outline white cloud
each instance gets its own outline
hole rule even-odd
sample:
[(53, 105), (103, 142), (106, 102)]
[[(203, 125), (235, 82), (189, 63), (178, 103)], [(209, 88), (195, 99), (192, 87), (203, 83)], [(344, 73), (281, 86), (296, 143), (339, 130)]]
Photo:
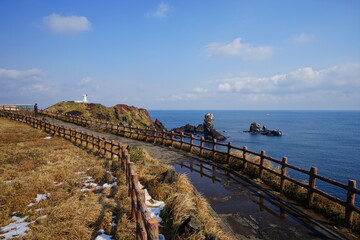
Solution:
[(93, 80), (91, 78), (87, 76), (88, 77), (83, 77), (78, 84), (78, 85), (83, 86), (87, 85)]
[(294, 94), (308, 92), (313, 92), (323, 90), (342, 92), (346, 93), (360, 91), (360, 63), (347, 63), (318, 71), (310, 67), (302, 68), (290, 73), (258, 78), (252, 77), (237, 77), (222, 79), (218, 86), (218, 91), (223, 92), (238, 92), (244, 94), (251, 94), (255, 93), (264, 94)]
[(73, 34), (89, 30), (91, 28), (91, 24), (87, 17), (81, 16), (62, 16), (58, 14), (55, 13), (50, 15), (43, 18), (43, 23), (46, 29), (51, 32), (57, 34)]
[(298, 35), (293, 37), (292, 40), (294, 43), (301, 44), (308, 42), (309, 42), (315, 39), (315, 36), (314, 35), (310, 35), (305, 33), (302, 33)]
[(170, 96), (170, 100), (178, 101), (179, 100), (194, 100), (198, 98), (199, 96), (197, 94), (189, 93), (183, 93), (179, 94)]
[(162, 2), (163, 3), (159, 3), (156, 10), (151, 11), (146, 14), (147, 17), (159, 18), (163, 18), (167, 17), (167, 14), (170, 9), (170, 5)]
[(253, 47), (251, 44), (243, 43), (241, 38), (235, 38), (232, 42), (226, 43), (222, 43), (216, 42), (208, 44), (205, 48), (206, 54), (208, 56), (239, 56), (246, 60), (264, 60), (270, 58), (273, 52), (273, 48), (270, 46), (265, 46)]
[(196, 93), (202, 94), (200, 93), (207, 93), (208, 90), (204, 88), (198, 87), (197, 87), (192, 90)]
[(0, 82), (1, 80), (10, 79), (31, 78), (35, 79), (39, 78), (42, 74), (42, 71), (39, 69), (31, 69), (23, 71), (19, 70), (10, 69), (0, 68)]

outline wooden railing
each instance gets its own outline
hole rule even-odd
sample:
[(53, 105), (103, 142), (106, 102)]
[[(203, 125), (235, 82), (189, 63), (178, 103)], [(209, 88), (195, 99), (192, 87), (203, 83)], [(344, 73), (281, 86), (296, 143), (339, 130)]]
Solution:
[(131, 208), (132, 217), (136, 222), (136, 231), (137, 239), (159, 240), (159, 224), (157, 220), (151, 217), (150, 213), (145, 203), (145, 195), (144, 190), (140, 189), (139, 185), (138, 176), (135, 171), (134, 164), (130, 159), (130, 156), (125, 146), (119, 142), (109, 140), (86, 132), (80, 131), (75, 128), (68, 128), (64, 126), (52, 124), (43, 119), (37, 118), (14, 111), (0, 110), (0, 117), (5, 117), (28, 124), (35, 128), (43, 130), (53, 135), (62, 137), (72, 142), (88, 149), (93, 152), (115, 161), (119, 161), (122, 169), (126, 175), (126, 181), (128, 186), (132, 209)]
[[(231, 142), (225, 143), (217, 142), (216, 140), (210, 141), (203, 139), (205, 137), (197, 138), (192, 135), (179, 134), (179, 133), (164, 131), (160, 132), (152, 128), (144, 128), (134, 127), (123, 124), (117, 124), (107, 121), (94, 120), (67, 114), (54, 113), (46, 111), (40, 111), (40, 113), (46, 116), (74, 123), (79, 125), (88, 126), (96, 125), (103, 128), (109, 132), (122, 136), (160, 144), (174, 147), (177, 142), (180, 149), (193, 153), (195, 153), (201, 157), (205, 157), (213, 159), (219, 156), (223, 158), (224, 162), (228, 163), (232, 160), (241, 160), (243, 169), (250, 165), (255, 166), (259, 171), (259, 177), (262, 179), (266, 171), (279, 177), (280, 181), (279, 186), (279, 191), (284, 193), (286, 182), (288, 181), (306, 189), (307, 193), (306, 202), (306, 206), (310, 208), (314, 203), (314, 195), (315, 193), (327, 199), (344, 207), (344, 222), (347, 227), (352, 226), (355, 212), (360, 214), (360, 207), (355, 205), (355, 197), (360, 194), (360, 190), (356, 186), (356, 180), (348, 180), (348, 185), (329, 178), (319, 175), (316, 167), (311, 167), (309, 171), (299, 167), (288, 164), (288, 160), (286, 156), (280, 160), (267, 156), (265, 150), (259, 153), (248, 150), (247, 147), (239, 147), (233, 146)], [(344, 200), (325, 192), (316, 187), (316, 181), (317, 179), (332, 185), (336, 188), (344, 189), (347, 193), (346, 201)], [(288, 176), (287, 171), (289, 169), (308, 175), (308, 182), (303, 182)], [(266, 167), (265, 160), (279, 165), (281, 171), (277, 171), (273, 168)], [(258, 162), (249, 160), (255, 157), (259, 158)], [(218, 150), (218, 147), (221, 147), (227, 151)]]

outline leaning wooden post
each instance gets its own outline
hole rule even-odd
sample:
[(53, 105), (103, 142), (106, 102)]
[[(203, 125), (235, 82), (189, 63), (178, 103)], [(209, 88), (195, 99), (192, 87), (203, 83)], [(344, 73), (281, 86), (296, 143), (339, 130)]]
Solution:
[(280, 190), (280, 192), (284, 192), (285, 188), (285, 182), (286, 184), (285, 177), (287, 173), (287, 169), (286, 167), (288, 160), (287, 156), (282, 158), (281, 173)]
[(247, 146), (244, 146), (243, 149), (243, 162), (244, 160), (243, 164), (243, 168), (244, 170), (247, 166), (247, 158), (246, 160), (247, 156), (247, 153), (246, 155), (247, 151)]
[(259, 177), (262, 178), (263, 174), (264, 164), (264, 160), (266, 152), (266, 151), (263, 150), (261, 151), (260, 162)]
[(202, 156), (204, 151), (204, 137), (201, 137), (200, 140), (200, 156)]
[(353, 211), (355, 204), (355, 194), (353, 190), (356, 189), (356, 181), (354, 180), (349, 180), (348, 182), (347, 195), (347, 199), (345, 213), (345, 224), (347, 227), (351, 227), (353, 223)]
[(228, 142), (227, 155), (227, 163), (231, 162), (230, 161), (231, 154), (232, 142)]
[(129, 189), (128, 194), (129, 198), (131, 196), (132, 186), (133, 179), (131, 178), (134, 176), (134, 172), (133, 167), (134, 169), (134, 164), (133, 162), (129, 162), (128, 165), (128, 169), (129, 185)]
[(309, 174), (309, 182), (308, 186), (307, 201), (307, 207), (311, 207), (313, 202), (314, 194), (313, 190), (314, 190), (316, 185), (316, 181), (317, 167), (311, 167)]
[(216, 154), (216, 145), (217, 141), (214, 137), (213, 142), (212, 155), (212, 159), (215, 160)]

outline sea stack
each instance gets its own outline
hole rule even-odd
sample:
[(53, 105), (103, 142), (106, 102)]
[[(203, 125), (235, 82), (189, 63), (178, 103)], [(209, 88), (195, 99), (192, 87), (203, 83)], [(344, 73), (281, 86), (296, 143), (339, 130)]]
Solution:
[(216, 139), (217, 140), (222, 141), (226, 140), (226, 137), (214, 129), (214, 115), (211, 113), (206, 113), (204, 117), (204, 121), (203, 125), (204, 129), (204, 135), (205, 139), (210, 140)]

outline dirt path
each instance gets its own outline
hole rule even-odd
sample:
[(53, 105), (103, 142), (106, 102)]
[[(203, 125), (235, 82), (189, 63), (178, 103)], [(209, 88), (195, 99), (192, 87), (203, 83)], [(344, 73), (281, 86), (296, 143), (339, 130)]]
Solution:
[(234, 236), (238, 239), (339, 239), (324, 231), (317, 226), (300, 220), (280, 207), (273, 204), (272, 199), (262, 191), (240, 178), (231, 176), (227, 173), (208, 164), (204, 164), (202, 159), (196, 156), (168, 147), (122, 137), (113, 134), (97, 132), (69, 123), (53, 119), (47, 118), (51, 123), (76, 128), (83, 131), (92, 133), (111, 140), (115, 140), (126, 144), (136, 146), (144, 149), (153, 157), (166, 164), (173, 165), (176, 171), (187, 174), (196, 189), (206, 197), (214, 211), (214, 213), (224, 231)]

